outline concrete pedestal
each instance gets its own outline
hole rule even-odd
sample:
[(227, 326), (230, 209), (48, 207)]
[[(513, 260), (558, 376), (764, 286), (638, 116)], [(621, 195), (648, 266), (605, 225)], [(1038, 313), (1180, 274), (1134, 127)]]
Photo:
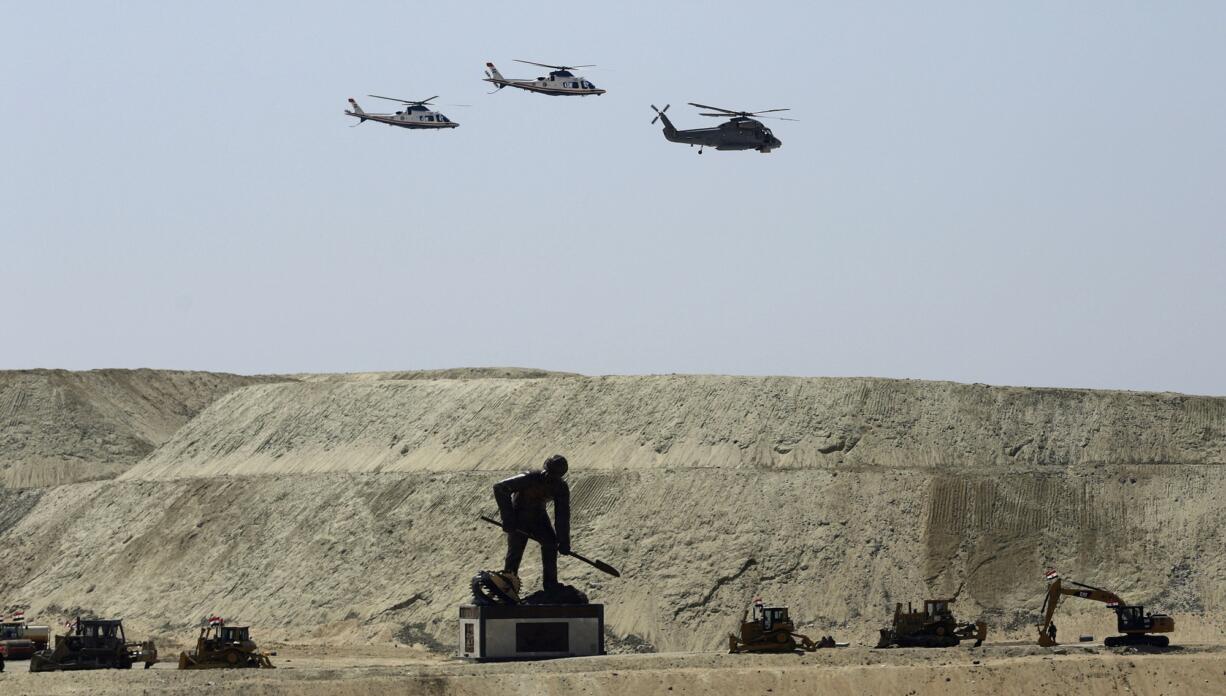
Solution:
[(605, 654), (603, 635), (604, 629), (604, 607), (600, 604), (581, 605), (461, 605), (459, 612), (459, 656), (481, 661), (545, 659)]

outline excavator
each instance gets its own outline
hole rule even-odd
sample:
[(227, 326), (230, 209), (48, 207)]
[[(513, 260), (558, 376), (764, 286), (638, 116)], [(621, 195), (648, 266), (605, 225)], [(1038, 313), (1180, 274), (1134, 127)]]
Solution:
[(1151, 635), (1174, 632), (1174, 618), (1165, 614), (1146, 614), (1143, 605), (1128, 605), (1114, 592), (1069, 580), (1070, 587), (1064, 587), (1058, 574), (1048, 572), (1049, 584), (1043, 607), (1043, 621), (1038, 626), (1038, 645), (1046, 647), (1057, 645), (1052, 622), (1053, 616), (1062, 596), (1074, 596), (1104, 603), (1117, 613), (1117, 629), (1122, 635), (1108, 637), (1104, 641), (1104, 646), (1147, 645), (1157, 647), (1169, 646), (1169, 638), (1165, 635)]

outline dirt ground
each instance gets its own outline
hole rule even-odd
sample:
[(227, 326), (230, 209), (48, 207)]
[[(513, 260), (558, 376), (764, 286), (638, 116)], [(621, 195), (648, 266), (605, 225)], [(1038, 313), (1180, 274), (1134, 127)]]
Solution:
[(561, 695), (659, 694), (709, 696), (713, 693), (784, 696), (819, 693), (965, 696), (974, 695), (1026, 696), (1059, 694), (1218, 695), (1226, 692), (1226, 647), (1189, 644), (1159, 653), (1074, 644), (1051, 649), (1026, 645), (986, 644), (980, 648), (875, 650), (863, 647), (824, 650), (804, 655), (730, 655), (714, 653), (669, 653), (609, 656), (534, 662), (478, 664), (390, 646), (350, 649), (279, 645), (275, 670), (233, 670), (177, 671), (173, 662), (161, 663), (148, 670), (29, 674), (24, 662), (12, 662), (0, 679), (0, 691), (7, 695), (65, 694), (194, 693), (205, 687), (212, 693), (333, 695), (384, 694), (454, 694), (472, 696), (520, 694)]

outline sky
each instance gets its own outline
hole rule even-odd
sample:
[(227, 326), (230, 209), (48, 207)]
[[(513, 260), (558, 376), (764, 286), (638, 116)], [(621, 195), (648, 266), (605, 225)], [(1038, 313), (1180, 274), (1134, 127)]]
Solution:
[[(1226, 4), (1218, 2), (618, 2), (565, 4), (528, 2), (0, 2), (0, 369), (146, 367), (265, 373), (399, 370), (465, 366), (527, 366), (595, 374), (699, 373), (917, 378), (1005, 384), (1226, 394)], [(711, 126), (687, 101), (738, 109), (790, 108), (797, 122), (767, 121), (784, 145), (776, 152), (705, 152), (664, 141), (649, 105), (668, 105), (677, 127)], [(598, 66), (582, 74), (609, 93), (599, 97), (549, 97), (508, 89), (489, 95), (482, 64), (492, 59), (508, 78), (541, 74), (513, 59)], [(446, 132), (413, 132), (370, 123), (351, 129), (345, 98), (382, 111), (370, 93), (417, 99), (437, 94), (439, 109), (462, 126)]]

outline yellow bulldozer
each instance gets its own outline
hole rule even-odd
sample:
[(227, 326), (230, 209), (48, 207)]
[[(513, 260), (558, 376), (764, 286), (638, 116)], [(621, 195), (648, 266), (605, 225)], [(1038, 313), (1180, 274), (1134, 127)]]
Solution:
[(158, 654), (153, 641), (136, 642), (126, 641), (122, 620), (84, 619), (78, 618), (68, 625), (69, 633), (56, 635), (54, 647), (34, 653), (31, 657), (29, 672), (36, 672), (106, 669), (130, 669), (134, 664), (143, 663), (146, 670), (158, 661)]
[(729, 634), (729, 653), (762, 653), (812, 651), (822, 648), (832, 648), (838, 646), (831, 636), (823, 636), (821, 640), (815, 642), (805, 635), (796, 633), (794, 625), (788, 614), (788, 609), (783, 607), (765, 607), (761, 599), (755, 598), (753, 605), (753, 613), (752, 620), (747, 620), (748, 612), (743, 613), (741, 620), (740, 635)]
[(1055, 570), (1047, 573), (1048, 588), (1044, 603), (1042, 621), (1038, 626), (1038, 644), (1045, 647), (1057, 645), (1055, 626), (1053, 622), (1054, 614), (1062, 596), (1074, 596), (1104, 603), (1115, 611), (1117, 616), (1117, 629), (1121, 635), (1108, 637), (1103, 641), (1106, 648), (1129, 645), (1147, 645), (1155, 647), (1167, 647), (1170, 639), (1165, 635), (1153, 635), (1173, 632), (1175, 628), (1174, 618), (1165, 614), (1146, 614), (1143, 605), (1128, 605), (1116, 594), (1111, 591), (1072, 581), (1067, 582), (1073, 587), (1065, 587)]
[(901, 603), (896, 604), (891, 627), (880, 629), (880, 637), (876, 648), (901, 647), (950, 647), (959, 645), (962, 640), (975, 639), (975, 648), (981, 645), (986, 636), (987, 628), (985, 622), (957, 623), (949, 606), (954, 599), (930, 599), (925, 601), (924, 608), (916, 612), (908, 602), (907, 610), (903, 612)]
[(201, 627), (195, 650), (180, 653), (178, 665), (179, 669), (242, 668), (273, 668), (269, 656), (276, 656), (275, 652), (265, 653), (260, 651), (255, 643), (250, 637), (250, 628), (246, 626), (236, 626), (226, 625), (220, 618), (210, 617), (206, 625)]

